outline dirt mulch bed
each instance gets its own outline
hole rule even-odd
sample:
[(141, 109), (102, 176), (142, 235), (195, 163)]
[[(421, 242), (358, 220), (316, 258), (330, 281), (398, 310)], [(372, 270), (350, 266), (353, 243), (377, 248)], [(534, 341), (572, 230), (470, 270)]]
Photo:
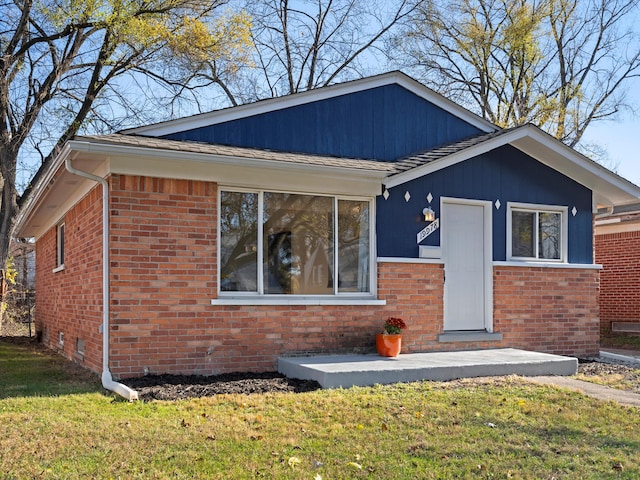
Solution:
[(291, 379), (274, 372), (264, 373), (233, 373), (214, 376), (154, 375), (139, 378), (123, 380), (122, 383), (136, 390), (140, 400), (176, 400), (217, 395), (218, 394), (257, 394), (280, 392), (306, 392), (316, 390), (321, 388), (317, 382), (310, 380)]

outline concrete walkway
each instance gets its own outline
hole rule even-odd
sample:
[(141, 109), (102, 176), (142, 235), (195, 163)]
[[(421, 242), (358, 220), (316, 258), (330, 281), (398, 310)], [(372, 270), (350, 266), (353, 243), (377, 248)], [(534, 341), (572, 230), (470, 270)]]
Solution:
[(640, 351), (621, 349), (609, 348), (605, 348), (600, 351), (601, 357), (624, 362), (627, 363), (640, 365)]
[(578, 360), (570, 357), (506, 348), (485, 350), (404, 354), (394, 358), (381, 357), (375, 354), (365, 355), (330, 355), (299, 357), (279, 357), (278, 362), (278, 371), (290, 378), (297, 378), (317, 381), (324, 388), (330, 388), (358, 386), (427, 380), (444, 381), (460, 378), (511, 375), (533, 376), (548, 375), (574, 375), (577, 371)]
[(640, 407), (640, 395), (635, 393), (611, 388), (596, 384), (571, 378), (555, 376), (536, 376), (532, 377), (527, 377), (526, 380), (535, 383), (565, 388), (580, 392), (603, 401), (615, 401), (622, 405)]

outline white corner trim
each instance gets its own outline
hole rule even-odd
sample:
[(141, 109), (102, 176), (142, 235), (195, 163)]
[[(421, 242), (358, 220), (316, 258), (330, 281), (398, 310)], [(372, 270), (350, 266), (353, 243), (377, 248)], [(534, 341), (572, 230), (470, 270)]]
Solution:
[(369, 297), (365, 298), (330, 298), (324, 297), (320, 298), (304, 297), (293, 298), (277, 297), (277, 298), (261, 296), (246, 296), (241, 297), (220, 297), (211, 300), (210, 304), (215, 306), (219, 305), (258, 306), (262, 305), (269, 306), (292, 306), (307, 305), (311, 306), (334, 305), (342, 305), (346, 306), (355, 305), (359, 305), (363, 306), (372, 305), (379, 306), (386, 305), (386, 300), (381, 300)]
[(377, 263), (396, 263), (419, 264), (444, 264), (444, 259), (426, 258), (417, 258), (395, 257), (377, 257)]
[(599, 264), (564, 263), (556, 262), (547, 262), (525, 261), (494, 261), (492, 266), (507, 267), (518, 267), (541, 268), (577, 269), (594, 270), (600, 270), (604, 267)]

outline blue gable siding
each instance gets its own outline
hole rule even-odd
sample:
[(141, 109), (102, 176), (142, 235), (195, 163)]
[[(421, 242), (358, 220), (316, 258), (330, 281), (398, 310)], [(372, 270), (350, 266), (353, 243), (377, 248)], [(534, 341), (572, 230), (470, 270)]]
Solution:
[(388, 85), (363, 91), (209, 126), (167, 135), (163, 138), (178, 140), (185, 140), (302, 153), (393, 161), (410, 154), (453, 142), (481, 133), (478, 129), (398, 85)]
[[(440, 218), (440, 197), (449, 197), (491, 201), (493, 218), (493, 260), (502, 261), (506, 260), (506, 224), (507, 202), (513, 202), (568, 206), (568, 259), (570, 263), (593, 263), (592, 230), (592, 191), (510, 146), (504, 146), (495, 150), (390, 189), (388, 201), (381, 196), (377, 196), (377, 236), (378, 256), (416, 258), (418, 254), (417, 233), (427, 225), (421, 218), (422, 209), (428, 205), (426, 198), (429, 193), (434, 197), (430, 205), (436, 212), (436, 218)], [(439, 229), (420, 244), (436, 246), (440, 245)], [(411, 199), (406, 203), (404, 196), (408, 190)], [(500, 209), (495, 208), (496, 199), (501, 201)], [(570, 212), (575, 205), (577, 213), (574, 217)]]

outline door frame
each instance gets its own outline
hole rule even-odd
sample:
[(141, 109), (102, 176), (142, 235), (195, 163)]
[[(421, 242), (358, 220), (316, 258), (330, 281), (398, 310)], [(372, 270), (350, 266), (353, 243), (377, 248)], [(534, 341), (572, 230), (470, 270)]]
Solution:
[[(440, 197), (440, 211), (445, 213), (444, 204), (453, 204), (475, 206), (479, 206), (483, 207), (484, 263), (484, 327), (487, 333), (493, 333), (493, 236), (492, 221), (493, 205), (492, 201), (476, 200), (460, 198), (446, 197)], [(445, 265), (445, 273), (448, 250), (445, 240), (448, 223), (446, 218), (441, 218), (441, 225), (442, 230), (441, 237), (441, 243), (443, 258)], [(443, 331), (446, 321), (446, 304), (447, 300), (446, 295), (446, 286), (443, 284)]]

